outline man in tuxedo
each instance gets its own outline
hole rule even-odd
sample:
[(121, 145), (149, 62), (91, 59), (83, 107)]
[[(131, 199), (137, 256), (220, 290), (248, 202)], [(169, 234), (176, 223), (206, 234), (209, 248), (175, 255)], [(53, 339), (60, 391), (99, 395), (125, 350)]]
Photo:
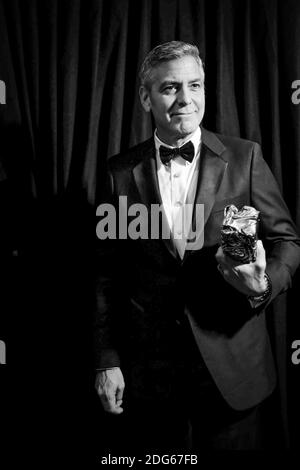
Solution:
[[(201, 126), (205, 106), (204, 69), (196, 46), (177, 41), (156, 46), (145, 58), (140, 71), (140, 98), (144, 111), (152, 113), (156, 127), (154, 136), (124, 153), (110, 159), (105, 201), (115, 208), (119, 225), (124, 223), (121, 200), (131, 209), (137, 203), (147, 208), (149, 216), (142, 219), (150, 235), (141, 230), (140, 236), (118, 236), (118, 230), (99, 243), (99, 258), (96, 287), (97, 297), (95, 321), (96, 388), (104, 408), (111, 415), (126, 414), (137, 450), (196, 449), (257, 449), (263, 446), (261, 435), (261, 411), (276, 387), (276, 374), (264, 310), (271, 301), (290, 287), (292, 277), (300, 261), (300, 242), (286, 206), (271, 172), (262, 157), (260, 146), (251, 141), (219, 135), (208, 131)], [(220, 234), (225, 208), (229, 203), (239, 207), (246, 205), (255, 207), (260, 213), (256, 261), (243, 264), (225, 255), (220, 245)], [(185, 236), (180, 223), (183, 207), (191, 207), (188, 229), (195, 228), (196, 242)], [(160, 206), (160, 237), (151, 237), (156, 222), (150, 217), (151, 209), (155, 204)], [(200, 225), (196, 219), (196, 207), (202, 208)], [(116, 431), (122, 418), (116, 417), (113, 426)], [(97, 225), (98, 238), (105, 238), (100, 233), (101, 225)], [(133, 220), (128, 210), (127, 227)]]

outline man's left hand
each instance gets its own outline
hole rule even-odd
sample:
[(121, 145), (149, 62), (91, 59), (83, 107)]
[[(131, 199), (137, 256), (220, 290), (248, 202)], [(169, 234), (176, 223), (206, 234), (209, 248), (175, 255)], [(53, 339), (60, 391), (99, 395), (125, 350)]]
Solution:
[(261, 240), (257, 240), (257, 254), (256, 261), (246, 264), (242, 264), (226, 255), (224, 253), (220, 246), (215, 256), (218, 263), (218, 268), (223, 277), (229, 284), (240, 292), (248, 296), (258, 296), (263, 294), (267, 288), (267, 283), (264, 276), (266, 267), (266, 257), (264, 248)]

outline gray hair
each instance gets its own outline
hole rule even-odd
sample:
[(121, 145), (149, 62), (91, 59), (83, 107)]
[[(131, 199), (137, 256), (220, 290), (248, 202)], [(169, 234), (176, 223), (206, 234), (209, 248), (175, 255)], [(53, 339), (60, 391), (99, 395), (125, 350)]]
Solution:
[(140, 68), (139, 76), (141, 85), (148, 87), (150, 86), (151, 78), (151, 73), (156, 66), (163, 62), (179, 59), (185, 56), (193, 56), (201, 68), (204, 76), (204, 67), (203, 62), (200, 57), (198, 47), (192, 44), (187, 43), (182, 41), (170, 41), (157, 46), (148, 53), (143, 62)]

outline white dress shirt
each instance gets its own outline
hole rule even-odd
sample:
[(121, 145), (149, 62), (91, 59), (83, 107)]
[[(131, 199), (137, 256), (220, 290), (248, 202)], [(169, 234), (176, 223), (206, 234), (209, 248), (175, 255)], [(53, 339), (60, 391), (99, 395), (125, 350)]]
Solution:
[(199, 164), (201, 141), (201, 131), (199, 126), (190, 139), (194, 146), (195, 152), (192, 162), (189, 162), (179, 156), (171, 160), (168, 165), (162, 164), (159, 153), (159, 147), (162, 145), (168, 148), (175, 148), (166, 144), (159, 139), (157, 135), (157, 131), (155, 131), (154, 136), (156, 152), (157, 172), (160, 192), (163, 206), (170, 229), (173, 236), (173, 240), (181, 258), (183, 258), (186, 245), (186, 241), (191, 221), (191, 213), (189, 213), (190, 217), (183, 224), (183, 218), (187, 215), (184, 211), (184, 206), (187, 202), (193, 204), (195, 199), (196, 185), (199, 168)]

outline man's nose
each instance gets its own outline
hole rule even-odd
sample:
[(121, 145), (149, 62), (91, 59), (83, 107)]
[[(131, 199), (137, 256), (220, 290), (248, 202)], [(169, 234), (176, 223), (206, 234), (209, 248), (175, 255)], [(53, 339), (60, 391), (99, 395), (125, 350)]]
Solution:
[(183, 86), (179, 91), (177, 95), (177, 100), (179, 104), (183, 105), (187, 105), (191, 103), (191, 96), (190, 91), (188, 87)]

